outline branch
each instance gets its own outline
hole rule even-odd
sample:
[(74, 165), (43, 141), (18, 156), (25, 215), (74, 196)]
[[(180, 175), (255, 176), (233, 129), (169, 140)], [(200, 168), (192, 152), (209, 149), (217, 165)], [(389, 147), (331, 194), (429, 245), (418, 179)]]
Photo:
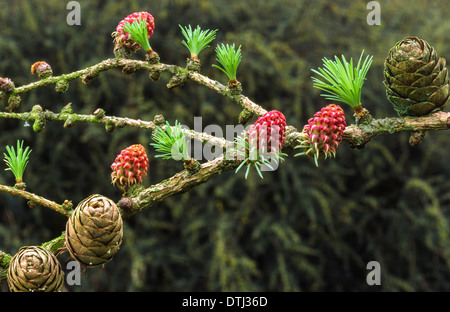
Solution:
[[(139, 190), (136, 195), (130, 196), (131, 204), (126, 205), (127, 208), (121, 211), (125, 218), (150, 207), (155, 203), (163, 200), (171, 196), (185, 192), (219, 174), (237, 168), (239, 164), (239, 160), (225, 160), (222, 156), (201, 165), (201, 169), (193, 175), (187, 170), (178, 173), (172, 177), (148, 188)], [(438, 112), (426, 117), (412, 118), (395, 118), (376, 119), (366, 125), (351, 125), (345, 129), (344, 140), (353, 147), (361, 148), (372, 139), (380, 135), (389, 134), (405, 131), (438, 130), (446, 130), (450, 128), (450, 113)], [(286, 141), (283, 150), (291, 149), (299, 143), (300, 133), (293, 126), (287, 126), (287, 132)]]
[[(57, 85), (62, 83), (66, 83), (77, 78), (81, 78), (84, 84), (88, 84), (94, 79), (98, 77), (101, 72), (115, 68), (122, 67), (124, 73), (129, 74), (139, 70), (146, 70), (150, 72), (150, 76), (153, 80), (157, 80), (162, 72), (167, 72), (178, 76), (183, 75), (205, 86), (231, 98), (248, 110), (258, 115), (262, 115), (267, 111), (260, 106), (256, 104), (243, 95), (237, 94), (219, 82), (211, 79), (194, 71), (183, 68), (179, 66), (161, 63), (153, 64), (145, 61), (126, 59), (106, 59), (106, 60), (81, 70), (58, 76), (53, 76), (13, 89), (15, 90), (6, 96), (15, 97), (21, 94), (32, 90), (39, 87), (47, 86), (53, 84)], [(9, 109), (14, 110), (18, 106), (14, 106)], [(0, 92), (5, 97), (6, 95)]]
[[(0, 118), (6, 118), (19, 119), (33, 124), (33, 131), (40, 132), (48, 121), (63, 121), (65, 128), (72, 127), (78, 122), (95, 122), (104, 125), (107, 132), (127, 126), (154, 130), (158, 124), (165, 130), (164, 118), (160, 115), (155, 117), (153, 121), (149, 121), (111, 116), (106, 116), (104, 109), (98, 109), (91, 115), (75, 114), (70, 103), (63, 108), (59, 114), (43, 109), (40, 105), (35, 105), (30, 112), (18, 113), (12, 112), (20, 103), (19, 94), (24, 93), (39, 87), (55, 84), (57, 90), (61, 90), (61, 86), (67, 86), (68, 81), (79, 78), (86, 84), (97, 77), (99, 73), (114, 68), (123, 67), (122, 71), (126, 74), (132, 73), (138, 70), (149, 70), (151, 80), (157, 80), (162, 72), (168, 72), (174, 75), (167, 86), (169, 89), (177, 86), (181, 86), (186, 79), (190, 79), (213, 90), (222, 95), (230, 98), (243, 107), (244, 116), (250, 117), (254, 114), (258, 116), (264, 115), (267, 111), (240, 93), (195, 71), (182, 68), (178, 66), (159, 63), (153, 64), (143, 61), (124, 59), (107, 59), (97, 64), (72, 73), (48, 78), (19, 87), (9, 94), (0, 94), (0, 97), (9, 97), (11, 100), (8, 108), (11, 112), (0, 112)], [(150, 207), (155, 203), (162, 201), (169, 197), (188, 191), (217, 175), (236, 169), (241, 161), (237, 158), (226, 160), (223, 155), (215, 159), (202, 164), (194, 171), (187, 169), (183, 170), (171, 177), (147, 188), (140, 186), (130, 190), (118, 203), (121, 215), (125, 219)], [(355, 148), (362, 148), (373, 139), (379, 136), (404, 131), (411, 131), (415, 133), (423, 133), (429, 130), (446, 130), (450, 128), (450, 113), (438, 112), (425, 117), (411, 118), (394, 118), (375, 119), (366, 124), (351, 124), (345, 130), (343, 140)], [(32, 193), (12, 187), (0, 185), (0, 191), (5, 192), (28, 199), (32, 205), (38, 204), (52, 209), (68, 217), (71, 213), (72, 203), (67, 200), (61, 205)], [(233, 142), (204, 133), (183, 129), (185, 135), (193, 139), (227, 149)], [(292, 126), (287, 126), (285, 144), (283, 150), (292, 149), (300, 143), (301, 132)], [(0, 282), (5, 279), (11, 256), (0, 250)], [(60, 248), (64, 243), (64, 231), (61, 236), (41, 245), (54, 253), (58, 253)]]
[[(159, 79), (161, 72), (170, 72), (173, 76), (167, 87), (171, 88), (183, 85), (183, 81), (190, 79), (213, 90), (222, 95), (230, 98), (243, 107), (244, 111), (260, 116), (264, 115), (267, 111), (240, 93), (233, 90), (217, 81), (187, 68), (160, 63), (154, 64), (144, 61), (125, 59), (107, 59), (97, 64), (72, 73), (55, 77), (50, 77), (15, 89), (11, 95), (17, 95), (31, 90), (38, 87), (79, 78), (88, 83), (102, 72), (114, 68), (123, 67), (122, 71), (127, 74), (140, 70), (148, 70), (153, 80)], [(149, 207), (154, 203), (161, 201), (168, 197), (187, 191), (196, 186), (223, 172), (237, 168), (240, 162), (238, 159), (226, 160), (222, 156), (201, 165), (199, 171), (193, 172), (186, 169), (163, 181), (148, 188), (142, 188), (128, 197), (132, 204), (124, 205), (122, 211), (125, 216), (130, 216)], [(380, 135), (404, 131), (444, 130), (449, 128), (449, 113), (440, 112), (426, 117), (414, 118), (396, 118), (374, 119), (370, 123), (361, 125), (352, 124), (345, 129), (344, 141), (348, 142), (352, 147), (361, 148), (370, 141)], [(34, 106), (31, 112), (22, 113), (0, 112), (0, 118), (14, 118), (33, 122), (34, 131), (40, 131), (47, 121), (64, 121), (64, 127), (70, 127), (79, 122), (96, 122), (104, 125), (107, 131), (126, 126), (153, 129), (160, 124), (162, 128), (166, 127), (161, 120), (152, 122), (112, 116), (106, 116), (102, 109), (98, 109), (91, 115), (74, 114), (69, 103), (59, 114), (43, 109), (39, 105)], [(191, 130), (183, 130), (190, 138), (222, 147), (228, 146), (233, 143), (224, 139)], [(292, 149), (300, 143), (300, 133), (295, 127), (287, 126), (284, 150)]]
[(153, 205), (154, 203), (159, 202), (169, 197), (188, 191), (194, 187), (199, 185), (207, 181), (211, 178), (224, 172), (238, 168), (239, 161), (231, 160), (224, 160), (224, 156), (222, 156), (202, 164), (199, 170), (194, 173), (186, 169), (163, 181), (150, 187), (137, 190), (134, 195), (126, 198), (125, 202), (119, 203), (119, 207), (121, 210), (122, 217), (125, 219)]
[(119, 67), (125, 67), (129, 72), (144, 69), (152, 72), (155, 71), (174, 71), (174, 65), (156, 64), (151, 64), (144, 61), (124, 59), (106, 59), (106, 60), (81, 70), (76, 71), (71, 73), (58, 76), (53, 76), (19, 87), (15, 88), (11, 95), (18, 95), (29, 91), (36, 88), (46, 86), (60, 82), (67, 82), (79, 78), (81, 78), (86, 85), (93, 79), (97, 78), (100, 72)]
[(196, 72), (189, 72), (188, 77), (197, 82), (207, 87), (216, 91), (220, 94), (227, 96), (235, 101), (239, 104), (245, 109), (259, 116), (264, 115), (267, 111), (259, 105), (253, 102), (245, 96), (240, 94), (236, 94), (227, 87), (215, 80), (213, 80)]
[(41, 131), (45, 126), (48, 121), (64, 121), (64, 127), (67, 128), (74, 126), (78, 122), (94, 122), (104, 124), (106, 131), (110, 132), (114, 131), (117, 127), (121, 128), (127, 126), (151, 129), (155, 129), (155, 125), (154, 122), (148, 121), (144, 121), (137, 119), (124, 118), (112, 116), (106, 116), (103, 109), (98, 109), (91, 115), (86, 115), (73, 113), (70, 103), (62, 109), (60, 113), (55, 113), (46, 109), (45, 112), (40, 105), (35, 105), (30, 112), (19, 113), (7, 112), (0, 112), (0, 118), (9, 118), (22, 120), (33, 124), (33, 130), (37, 132)]
[[(0, 112), (0, 118), (9, 118), (22, 120), (33, 124), (33, 129), (38, 132), (42, 130), (48, 121), (63, 121), (65, 128), (73, 127), (79, 122), (90, 122), (103, 124), (107, 132), (111, 132), (118, 128), (122, 128), (126, 126), (154, 130), (158, 124), (162, 129), (166, 129), (167, 125), (163, 123), (165, 118), (161, 115), (154, 116), (154, 121), (145, 121), (138, 119), (125, 118), (112, 116), (106, 116), (104, 109), (98, 109), (91, 115), (80, 114), (74, 113), (71, 107), (71, 103), (69, 103), (58, 113), (47, 110), (44, 111), (40, 105), (35, 105), (30, 112), (19, 113), (5, 112)], [(228, 144), (233, 144), (224, 139), (213, 136), (206, 133), (202, 133), (192, 130), (181, 128), (186, 136), (204, 143), (208, 142), (216, 146), (224, 147)]]
[[(359, 124), (361, 125), (352, 124), (346, 127), (344, 134), (343, 141), (347, 142), (352, 148), (362, 148), (373, 139), (381, 135), (387, 135), (405, 131), (420, 132), (434, 130), (434, 131), (450, 129), (450, 113), (446, 112), (438, 112), (424, 117), (408, 118), (392, 117), (381, 119), (374, 119), (367, 124)], [(299, 144), (301, 133), (299, 132), (293, 127), (288, 126), (287, 129), (286, 142), (284, 146), (287, 148), (292, 148)]]
[(72, 206), (69, 201), (66, 201), (61, 205), (42, 197), (29, 192), (12, 187), (7, 186), (3, 185), (0, 185), (0, 191), (10, 193), (10, 194), (22, 197), (31, 201), (32, 203), (44, 206), (52, 209), (68, 217), (70, 216), (71, 212), (71, 208)]
[(351, 147), (362, 148), (371, 140), (381, 135), (386, 135), (406, 131), (411, 131), (415, 132), (419, 131), (438, 130), (446, 130), (450, 129), (450, 113), (446, 112), (437, 112), (426, 117), (406, 118), (393, 118), (375, 119), (367, 125), (351, 125), (347, 127), (344, 133), (344, 140), (348, 142)]

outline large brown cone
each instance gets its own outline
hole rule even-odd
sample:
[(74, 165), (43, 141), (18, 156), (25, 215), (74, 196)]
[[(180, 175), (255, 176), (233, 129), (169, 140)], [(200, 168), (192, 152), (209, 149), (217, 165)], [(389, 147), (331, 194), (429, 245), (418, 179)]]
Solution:
[(438, 110), (442, 110), (450, 100), (450, 91), (448, 71), (446, 67), (446, 61), (443, 57), (438, 57), (435, 49), (422, 39), (415, 37), (407, 37), (395, 45), (389, 52), (389, 54), (385, 61), (384, 73), (385, 77), (384, 83), (386, 87), (387, 96), (399, 116), (422, 116)]
[(39, 246), (27, 246), (19, 249), (19, 250), (11, 259), (8, 271), (7, 280), (9, 288), (11, 292), (50, 292), (61, 291), (64, 280), (64, 273), (59, 262), (56, 258), (56, 256), (46, 249)]
[(123, 222), (118, 208), (114, 202), (110, 199), (101, 195), (94, 194), (80, 202), (66, 224), (66, 246), (73, 258), (83, 265), (90, 267), (103, 264), (111, 260), (118, 250), (122, 242), (123, 234)]

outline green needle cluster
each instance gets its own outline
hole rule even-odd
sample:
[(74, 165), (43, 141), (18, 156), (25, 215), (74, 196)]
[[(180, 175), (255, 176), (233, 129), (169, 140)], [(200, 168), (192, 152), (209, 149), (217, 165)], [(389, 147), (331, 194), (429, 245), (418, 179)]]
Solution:
[(327, 93), (321, 95), (330, 100), (341, 102), (347, 104), (353, 108), (357, 107), (361, 105), (361, 92), (365, 77), (372, 63), (373, 56), (367, 56), (362, 63), (363, 50), (356, 67), (354, 69), (352, 58), (349, 63), (342, 54), (342, 61), (335, 55), (335, 61), (324, 58), (322, 59), (324, 64), (324, 69), (311, 70), (322, 78), (312, 77), (313, 81), (313, 86)]
[(212, 66), (217, 68), (223, 71), (228, 77), (230, 81), (236, 80), (237, 69), (240, 63), (242, 58), (241, 51), (241, 45), (236, 51), (235, 44), (230, 45), (226, 44), (226, 45), (222, 43), (221, 45), (218, 45), (216, 49), (217, 59), (216, 59), (223, 67), (213, 64)]
[(215, 35), (218, 30), (201, 30), (200, 26), (198, 26), (192, 31), (191, 25), (183, 27), (179, 25), (182, 31), (182, 33), (186, 40), (181, 41), (188, 49), (191, 55), (191, 58), (197, 58), (200, 52), (207, 47), (209, 47), (209, 43), (215, 39)]
[(156, 128), (152, 135), (152, 140), (155, 142), (149, 144), (154, 147), (157, 152), (163, 153), (156, 156), (158, 158), (180, 160), (185, 161), (190, 159), (188, 148), (184, 132), (182, 131), (181, 126), (176, 120), (175, 122), (175, 126), (172, 128), (167, 120), (165, 130), (158, 126)]
[(23, 148), (23, 141), (21, 142), (17, 141), (17, 153), (14, 147), (6, 146), (7, 151), (8, 155), (4, 152), (4, 160), (8, 167), (8, 168), (4, 170), (11, 170), (16, 178), (16, 182), (22, 182), (23, 176), (24, 171), (28, 163), (30, 152), (31, 154), (31, 150), (28, 146), (24, 151)]
[(288, 155), (280, 151), (274, 152), (269, 153), (263, 146), (257, 148), (256, 144), (249, 144), (249, 137), (246, 132), (243, 136), (239, 136), (235, 139), (235, 143), (237, 147), (234, 151), (243, 158), (243, 160), (240, 165), (236, 168), (235, 173), (239, 172), (239, 170), (246, 166), (245, 179), (247, 179), (249, 175), (250, 170), (253, 166), (255, 168), (260, 178), (263, 179), (263, 175), (261, 169), (262, 165), (268, 167), (272, 171), (276, 170), (271, 164), (272, 159), (277, 164), (275, 165), (279, 166), (280, 161), (284, 161), (283, 157)]
[(123, 28), (123, 29), (129, 33), (130, 33), (131, 37), (130, 39), (134, 41), (140, 45), (146, 52), (152, 51), (149, 42), (146, 22), (139, 17), (139, 18), (134, 20), (132, 24), (128, 22), (126, 22)]

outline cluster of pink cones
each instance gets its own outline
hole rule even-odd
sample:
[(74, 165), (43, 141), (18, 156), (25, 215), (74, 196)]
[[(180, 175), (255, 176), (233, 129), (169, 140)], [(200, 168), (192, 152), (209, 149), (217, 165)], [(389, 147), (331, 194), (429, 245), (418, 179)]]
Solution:
[[(305, 155), (313, 157), (317, 166), (319, 157), (323, 156), (326, 158), (331, 156), (335, 157), (337, 147), (341, 143), (346, 125), (344, 111), (339, 105), (330, 104), (315, 113), (314, 118), (308, 119), (308, 124), (304, 126), (297, 148), (303, 148), (304, 151), (294, 156)], [(257, 169), (263, 164), (268, 164), (265, 155), (277, 155), (281, 160), (281, 151), (285, 142), (286, 130), (286, 118), (282, 113), (273, 109), (257, 119), (255, 123), (250, 126), (244, 137), (245, 148), (240, 153), (245, 156), (244, 162), (249, 167), (254, 165)], [(145, 175), (148, 167), (148, 160), (142, 145), (132, 145), (120, 153), (111, 167), (113, 171), (112, 176), (112, 183), (124, 190), (133, 184), (140, 183)], [(136, 21), (145, 22), (145, 26), (141, 24), (145, 32), (146, 27), (148, 39), (152, 36), (155, 27), (154, 18), (149, 12), (140, 11), (129, 15), (119, 22), (113, 35), (116, 47), (123, 47), (129, 51), (134, 52), (141, 47), (125, 29), (127, 24), (132, 24)]]

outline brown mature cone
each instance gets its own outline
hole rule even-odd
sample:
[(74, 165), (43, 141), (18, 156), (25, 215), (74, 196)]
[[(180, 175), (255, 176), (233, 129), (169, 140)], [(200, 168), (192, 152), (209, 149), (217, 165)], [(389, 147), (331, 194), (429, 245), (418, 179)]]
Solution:
[(123, 234), (123, 222), (118, 208), (114, 202), (110, 199), (101, 195), (95, 194), (85, 199), (80, 202), (66, 224), (66, 239), (65, 244), (72, 257), (84, 266), (91, 267), (103, 264), (111, 260), (118, 250), (122, 242)]
[(446, 67), (446, 60), (442, 57), (438, 57), (435, 49), (426, 41), (416, 37), (408, 37), (396, 43), (394, 47), (390, 49), (389, 54), (385, 61), (384, 70), (386, 91), (388, 99), (393, 105), (395, 110), (399, 116), (422, 116), (443, 109), (450, 100), (450, 88), (448, 70)]
[(50, 292), (61, 291), (64, 280), (64, 272), (63, 272), (60, 264), (55, 255), (48, 250), (38, 246), (27, 246), (19, 249), (19, 250), (11, 259), (8, 271), (7, 280), (9, 288), (11, 292)]

